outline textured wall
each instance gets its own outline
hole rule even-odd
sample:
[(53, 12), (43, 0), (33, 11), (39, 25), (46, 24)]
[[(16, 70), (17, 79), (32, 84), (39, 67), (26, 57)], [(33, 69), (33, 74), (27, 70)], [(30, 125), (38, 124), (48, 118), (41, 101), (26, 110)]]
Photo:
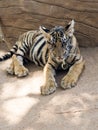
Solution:
[(16, 41), (19, 35), (28, 30), (36, 29), (40, 26), (38, 25), (43, 25), (50, 28), (56, 25), (64, 25), (73, 18), (76, 22), (75, 31), (76, 29), (76, 36), (78, 39), (80, 45), (83, 46), (98, 46), (98, 0), (0, 0), (0, 17), (2, 21), (3, 30), (4, 34), (9, 42), (12, 43)]

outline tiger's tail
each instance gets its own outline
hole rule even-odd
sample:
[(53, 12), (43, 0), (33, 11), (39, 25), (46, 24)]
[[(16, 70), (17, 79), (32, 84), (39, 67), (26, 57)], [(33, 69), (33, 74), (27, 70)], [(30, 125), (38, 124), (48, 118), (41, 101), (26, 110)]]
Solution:
[(12, 57), (13, 54), (15, 54), (18, 48), (18, 45), (16, 43), (11, 50), (2, 56), (0, 58), (0, 62), (4, 61)]

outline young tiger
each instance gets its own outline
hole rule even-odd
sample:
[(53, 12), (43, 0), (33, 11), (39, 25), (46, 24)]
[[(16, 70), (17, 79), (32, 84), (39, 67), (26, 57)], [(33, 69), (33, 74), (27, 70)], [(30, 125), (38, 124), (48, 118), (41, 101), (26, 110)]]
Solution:
[(73, 35), (74, 31), (74, 20), (72, 20), (66, 27), (58, 26), (55, 27), (50, 30), (47, 29), (43, 27), (40, 27), (39, 30), (31, 31), (27, 32), (20, 36), (18, 40), (11, 50), (5, 55), (0, 58), (0, 61), (6, 60), (12, 56), (12, 62), (10, 66), (7, 70), (8, 73), (14, 75), (15, 75), (18, 77), (26, 76), (29, 72), (27, 68), (23, 65), (23, 60), (26, 57), (37, 65), (44, 66), (44, 83), (42, 87), (41, 85), (41, 94), (44, 95), (48, 95), (52, 93), (56, 90), (57, 84), (55, 80), (55, 71), (59, 69), (61, 69), (65, 71), (68, 70), (67, 74), (65, 75), (61, 81), (61, 87), (64, 89), (74, 87), (79, 77), (82, 72), (84, 65), (84, 61), (80, 53), (80, 51), (75, 36)]

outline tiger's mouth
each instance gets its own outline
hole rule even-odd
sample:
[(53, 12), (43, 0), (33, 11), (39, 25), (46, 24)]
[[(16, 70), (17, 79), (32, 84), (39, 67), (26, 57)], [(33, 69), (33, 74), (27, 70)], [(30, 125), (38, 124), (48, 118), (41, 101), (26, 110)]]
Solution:
[(54, 61), (60, 64), (63, 63), (64, 58), (62, 57), (54, 57), (53, 60)]
[(64, 60), (64, 55), (59, 56), (55, 54), (51, 53), (50, 56), (52, 60), (58, 63), (62, 63)]

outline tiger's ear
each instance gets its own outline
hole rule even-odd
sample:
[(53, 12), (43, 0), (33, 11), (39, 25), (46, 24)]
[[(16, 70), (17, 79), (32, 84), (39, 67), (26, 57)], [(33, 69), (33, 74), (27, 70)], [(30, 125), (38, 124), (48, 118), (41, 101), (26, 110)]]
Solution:
[(39, 29), (43, 35), (44, 35), (47, 40), (49, 40), (51, 36), (50, 31), (51, 30), (49, 30), (43, 26), (40, 26)]
[(75, 21), (73, 19), (72, 22), (71, 20), (65, 28), (65, 33), (69, 36), (71, 36), (69, 37), (73, 36), (74, 30)]

